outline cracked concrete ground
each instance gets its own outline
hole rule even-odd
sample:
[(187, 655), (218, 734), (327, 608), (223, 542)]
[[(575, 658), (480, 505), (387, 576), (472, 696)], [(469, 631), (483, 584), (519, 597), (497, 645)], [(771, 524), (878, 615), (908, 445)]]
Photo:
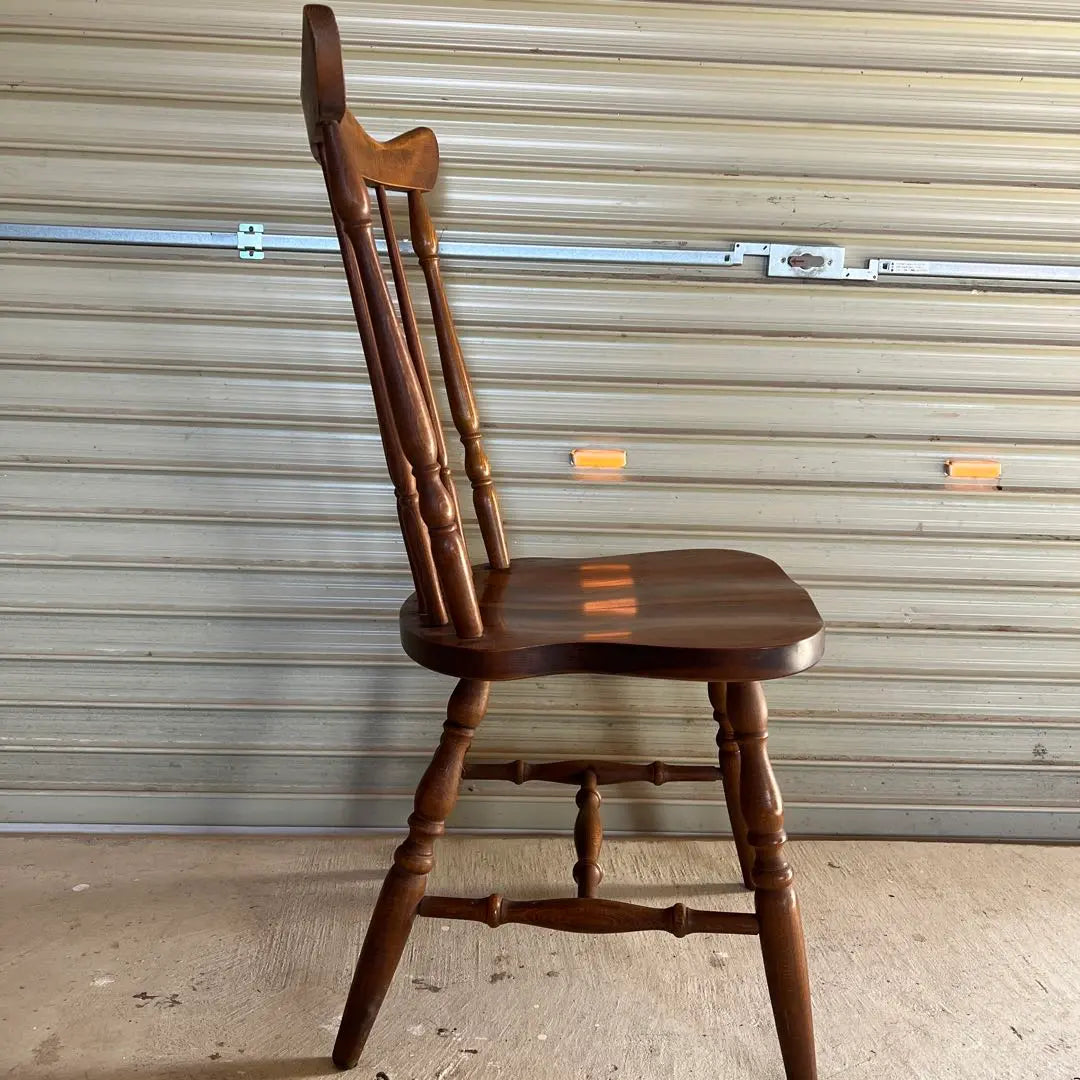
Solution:
[[(394, 842), (383, 838), (6, 837), (0, 838), (0, 1077), (30, 1080), (282, 1080), (338, 1075), (327, 1058), (360, 935)], [(792, 843), (809, 941), (822, 1080), (1076, 1080), (1080, 1070), (1080, 850), (1061, 847), (875, 842)], [(637, 934), (590, 939), (515, 926), (499, 928), (420, 920), (356, 1077), (360, 1080), (472, 1080), (476, 1078), (630, 1080), (782, 1080), (755, 939)], [(605, 896), (648, 903), (749, 908), (750, 898), (737, 887), (734, 854), (728, 842), (615, 840), (604, 846)], [(442, 842), (432, 890), (461, 894), (567, 895), (572, 846), (561, 840), (462, 838)]]

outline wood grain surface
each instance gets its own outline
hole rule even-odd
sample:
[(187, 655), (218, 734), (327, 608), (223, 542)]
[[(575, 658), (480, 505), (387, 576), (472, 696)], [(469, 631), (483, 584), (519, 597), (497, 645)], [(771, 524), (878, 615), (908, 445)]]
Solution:
[(475, 574), (485, 634), (480, 638), (460, 642), (449, 627), (424, 626), (413, 600), (406, 602), (401, 613), (402, 640), (407, 653), (425, 667), (461, 677), (503, 679), (579, 671), (718, 681), (771, 679), (795, 673), (815, 664), (823, 650), (823, 623), (809, 596), (772, 561), (747, 552), (704, 549), (642, 553), (586, 559), (516, 559), (505, 572), (477, 567)]
[[(372, 390), (415, 590), (400, 612), (402, 645), (420, 666), (458, 678), (439, 746), (417, 789), (407, 840), (397, 848), (366, 931), (332, 1054), (341, 1069), (357, 1066), (418, 916), (484, 920), (493, 928), (510, 921), (581, 933), (619, 933), (663, 928), (679, 937), (694, 932), (758, 932), (787, 1080), (817, 1080), (808, 968), (792, 870), (786, 858), (782, 799), (766, 753), (767, 715), (761, 681), (791, 675), (814, 665), (822, 654), (823, 623), (809, 595), (762, 555), (726, 550), (657, 551), (588, 559), (526, 559), (511, 563), (475, 398), (440, 271), (437, 232), (422, 196), (438, 175), (438, 147), (432, 131), (418, 128), (384, 144), (373, 141), (346, 108), (340, 36), (332, 9), (308, 4), (303, 11), (301, 93), (311, 149), (322, 170)], [(573, 672), (707, 681), (720, 733), (721, 771), (745, 881), (755, 889), (755, 917), (697, 911), (679, 903), (662, 910), (599, 899), (603, 834), (598, 770), (589, 764), (582, 770), (574, 830), (576, 900), (443, 897), (424, 900), (436, 842), (457, 799), (468, 748), (485, 711), (492, 682)], [(408, 190), (410, 237), (425, 278), (449, 410), (459, 436), (488, 563), (471, 567), (461, 513), (386, 189)], [(392, 302), (376, 241), (370, 188), (374, 188), (398, 306)]]

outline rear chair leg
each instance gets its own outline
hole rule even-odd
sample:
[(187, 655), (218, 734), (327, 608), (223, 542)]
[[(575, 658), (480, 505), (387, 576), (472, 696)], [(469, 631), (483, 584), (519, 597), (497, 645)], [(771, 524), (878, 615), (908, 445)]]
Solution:
[(782, 800), (767, 754), (767, 710), (761, 683), (729, 684), (727, 692), (727, 711), (741, 751), (741, 805), (748, 828), (748, 841), (756, 853), (752, 874), (764, 966), (787, 1080), (813, 1080), (817, 1079), (809, 981), (801, 919), (793, 884), (793, 872), (786, 858)]
[(747, 838), (747, 828), (740, 801), (740, 749), (726, 711), (726, 683), (709, 683), (708, 691), (718, 729), (716, 737), (724, 794), (744, 884), (747, 889), (753, 889), (752, 872), (754, 860), (754, 851)]
[(357, 1063), (401, 957), (426, 886), (426, 880), (434, 862), (434, 841), (444, 833), (444, 822), (456, 803), (465, 755), (486, 708), (491, 683), (473, 680), (461, 680), (451, 695), (440, 744), (417, 789), (407, 838), (396, 850), (393, 863), (380, 892), (356, 966), (333, 1053), (334, 1063), (341, 1068), (353, 1068)]

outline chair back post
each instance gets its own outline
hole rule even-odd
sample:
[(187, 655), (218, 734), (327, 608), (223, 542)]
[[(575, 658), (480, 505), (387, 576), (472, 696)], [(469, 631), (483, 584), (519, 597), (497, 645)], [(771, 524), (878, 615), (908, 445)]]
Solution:
[[(302, 98), (312, 152), (322, 167), (352, 302), (371, 382), (388, 468), (397, 493), (399, 519), (420, 604), (428, 622), (441, 625), (449, 619), (460, 639), (481, 638), (484, 630), (455, 494), (413, 308), (384, 189), (429, 190), (438, 172), (438, 148), (432, 132), (418, 128), (384, 144), (369, 137), (346, 109), (340, 41), (332, 11), (318, 4), (304, 8), (303, 35)], [(375, 242), (369, 184), (377, 192), (401, 316), (394, 309)]]
[(425, 623), (444, 626), (449, 620), (433, 557), (427, 529), (421, 517), (417, 490), (413, 473), (398, 436), (381, 361), (374, 339), (369, 310), (362, 287), (354, 250), (338, 216), (334, 213), (334, 221), (369, 376), (384, 455), (396, 498), (398, 518), (421, 615)]
[(455, 510), (460, 520), (456, 488), (453, 482), (437, 404), (434, 395), (429, 372), (424, 354), (414, 307), (408, 287), (408, 283), (399, 245), (397, 240), (388, 196), (384, 185), (375, 186), (383, 232), (408, 348), (424, 394), (435, 431), (442, 478), (455, 503)]
[(443, 284), (438, 256), (438, 237), (421, 192), (413, 190), (408, 193), (411, 240), (425, 277), (450, 410), (464, 449), (464, 467), (472, 488), (475, 511), (483, 539), (489, 565), (496, 570), (509, 567), (509, 556), (490, 464), (484, 446), (474, 394)]

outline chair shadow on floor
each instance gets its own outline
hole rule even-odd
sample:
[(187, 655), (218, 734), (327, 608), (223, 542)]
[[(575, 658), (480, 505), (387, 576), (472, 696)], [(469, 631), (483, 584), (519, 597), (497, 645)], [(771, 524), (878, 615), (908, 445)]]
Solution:
[[(327, 1054), (321, 1057), (247, 1059), (227, 1061), (201, 1060), (164, 1065), (142, 1064), (103, 1066), (99, 1069), (82, 1065), (47, 1071), (48, 1080), (307, 1080), (317, 1078), (341, 1076)], [(27, 1075), (28, 1079), (36, 1074), (31, 1070)]]

